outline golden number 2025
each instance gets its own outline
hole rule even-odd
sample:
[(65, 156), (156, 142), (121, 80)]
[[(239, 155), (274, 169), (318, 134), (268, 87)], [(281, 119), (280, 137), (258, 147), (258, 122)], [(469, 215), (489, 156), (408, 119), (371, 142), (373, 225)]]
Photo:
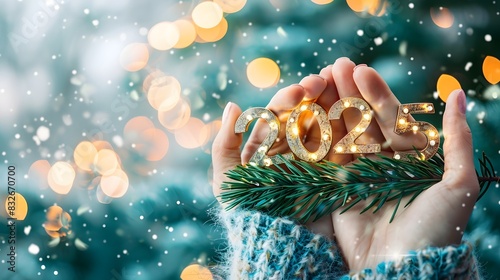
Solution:
[[(361, 112), (361, 118), (358, 124), (333, 146), (332, 152), (338, 154), (362, 154), (379, 153), (381, 149), (381, 144), (355, 144), (356, 140), (365, 132), (372, 120), (373, 112), (367, 102), (361, 98), (347, 97), (339, 100), (333, 104), (328, 113), (320, 106), (314, 102), (304, 101), (289, 114), (286, 125), (286, 137), (291, 153), (282, 154), (284, 158), (293, 159), (294, 155), (300, 159), (310, 162), (316, 162), (325, 158), (332, 148), (332, 130), (329, 120), (339, 120), (343, 111), (349, 108), (355, 108)], [(429, 114), (434, 113), (434, 106), (430, 103), (412, 103), (399, 105), (394, 130), (395, 134), (402, 134), (407, 132), (422, 133), (426, 136), (427, 142), (426, 146), (420, 151), (394, 151), (394, 159), (405, 159), (409, 156), (419, 157), (423, 160), (431, 158), (438, 150), (440, 140), (438, 130), (428, 122), (411, 121), (410, 114)], [(280, 127), (280, 122), (277, 116), (269, 109), (257, 107), (248, 109), (240, 115), (235, 124), (235, 133), (243, 133), (247, 131), (250, 124), (255, 120), (260, 118), (265, 120), (270, 128), (269, 132), (249, 161), (250, 164), (265, 166), (282, 163), (279, 157), (266, 155), (278, 138)], [(300, 131), (304, 125), (300, 123), (300, 115), (307, 112), (312, 113), (319, 125), (320, 132), (319, 145), (316, 151), (310, 151), (304, 146)]]

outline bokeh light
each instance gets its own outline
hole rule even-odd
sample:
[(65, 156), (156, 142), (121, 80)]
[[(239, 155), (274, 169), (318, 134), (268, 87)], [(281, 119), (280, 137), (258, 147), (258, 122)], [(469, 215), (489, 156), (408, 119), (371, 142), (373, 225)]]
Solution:
[(112, 198), (119, 198), (123, 196), (127, 192), (129, 185), (129, 180), (127, 175), (124, 171), (120, 169), (116, 169), (114, 173), (110, 175), (103, 176), (101, 177), (100, 186), (104, 194)]
[(105, 148), (106, 149), (103, 149), (99, 150), (95, 157), (94, 162), (95, 171), (102, 175), (110, 175), (114, 173), (117, 168), (119, 168), (119, 164), (118, 160), (117, 155), (113, 150)]
[(452, 12), (447, 8), (441, 7), (437, 8), (431, 8), (430, 13), (432, 20), (438, 27), (446, 29), (447, 28), (451, 28), (449, 27), (453, 26), (454, 21), (454, 17)]
[(346, 0), (346, 2), (351, 9), (355, 12), (362, 12), (366, 10), (366, 3), (370, 4), (373, 1), (355, 0)]
[(196, 264), (194, 264), (187, 266), (182, 272), (180, 276), (181, 280), (212, 280), (213, 278), (212, 274), (209, 269), (200, 265)]
[(63, 210), (60, 206), (54, 205), (50, 207), (49, 207), (46, 212), (46, 220), (49, 221), (60, 221), (61, 215), (63, 214)]
[(486, 80), (490, 83), (494, 85), (500, 82), (500, 61), (498, 58), (491, 56), (486, 56), (483, 62), (482, 67), (483, 74)]
[(50, 168), (48, 175), (48, 183), (51, 189), (55, 192), (59, 194), (67, 194), (71, 189), (73, 185), (76, 175), (74, 168), (70, 164), (66, 162), (58, 161)]
[(43, 142), (48, 140), (50, 137), (50, 129), (45, 126), (41, 125), (43, 126), (38, 127), (36, 134), (36, 138), (37, 136), (39, 140)]
[(500, 86), (497, 84), (493, 85), (491, 85), (486, 88), (483, 93), (483, 97), (487, 100), (498, 100), (500, 97)]
[(101, 149), (106, 149), (113, 150), (113, 146), (107, 141), (103, 140), (95, 140), (97, 141), (93, 141), (92, 143), (97, 150), (98, 151), (103, 150)]
[(131, 72), (135, 72), (140, 70), (144, 68), (147, 64), (149, 60), (149, 52), (148, 48), (146, 44), (138, 43), (131, 43), (125, 47), (122, 51), (120, 55), (120, 63), (122, 67), (126, 70)]
[(437, 91), (440, 98), (446, 103), (447, 99), (451, 93), (455, 90), (460, 89), (462, 88), (460, 84), (457, 79), (450, 75), (446, 74), (442, 74), (439, 78), (437, 82)]
[(235, 13), (243, 9), (247, 2), (247, 0), (213, 0), (213, 2), (217, 3), (222, 9), (224, 13)]
[(196, 41), (201, 43), (214, 42), (221, 40), (226, 34), (228, 29), (228, 24), (226, 19), (222, 17), (222, 20), (215, 27), (211, 28), (202, 28), (198, 26), (195, 26), (198, 37), (197, 37)]
[(164, 158), (169, 148), (169, 140), (166, 134), (161, 130), (156, 128), (153, 122), (148, 118), (143, 116), (139, 116), (131, 119), (124, 127), (124, 136), (126, 143), (132, 147), (137, 154), (149, 161), (158, 161)]
[(310, 0), (314, 3), (319, 5), (323, 5), (328, 4), (333, 2), (333, 0)]
[(144, 78), (142, 90), (143, 90), (143, 92), (147, 94), (147, 93), (149, 90), (149, 89), (153, 84), (153, 80), (154, 80), (163, 76), (166, 76), (166, 74), (160, 70), (158, 69), (152, 69), (148, 75)]
[[(15, 195), (8, 195), (5, 201), (5, 209), (8, 215), (9, 216), (20, 221), (24, 220), (28, 212), (28, 204), (26, 200), (23, 195), (16, 191)], [(14, 207), (14, 210), (12, 210), (12, 207)]]
[(46, 217), (46, 221), (43, 225), (46, 232), (49, 236), (53, 238), (57, 238), (64, 237), (71, 233), (71, 223), (72, 219), (70, 214), (64, 211), (60, 206), (54, 205), (47, 209)]
[(81, 169), (87, 171), (93, 171), (94, 160), (97, 154), (97, 150), (93, 143), (92, 143), (88, 141), (82, 141), (75, 148), (73, 156), (75, 164)]
[(174, 23), (177, 27), (179, 31), (180, 36), (178, 41), (174, 46), (174, 48), (185, 48), (192, 44), (195, 40), (197, 35), (195, 27), (191, 20), (181, 19), (174, 22)]
[(251, 84), (259, 88), (267, 88), (275, 86), (278, 82), (280, 78), (280, 69), (276, 62), (268, 58), (262, 57), (254, 60), (249, 63), (247, 67), (247, 77)]
[(32, 243), (28, 248), (28, 252), (33, 255), (37, 255), (40, 251), (40, 249), (38, 245)]
[(123, 132), (124, 136), (126, 140), (131, 140), (132, 142), (138, 139), (142, 133), (142, 131), (155, 127), (153, 122), (148, 118), (144, 116), (139, 116), (132, 118), (128, 121), (124, 127)]
[[(27, 201), (28, 211), (17, 232), (19, 276), (28, 279), (126, 278), (159, 279), (219, 279), (217, 248), (226, 247), (228, 241), (221, 230), (214, 228), (207, 211), (216, 201), (207, 183), (213, 179), (211, 145), (221, 126), (221, 116), (225, 104), (235, 101), (242, 109), (265, 106), (278, 89), (300, 81), (309, 74), (316, 74), (340, 57), (346, 56), (356, 63), (366, 63), (378, 71), (402, 103), (424, 101), (434, 97), (436, 114), (417, 117), (441, 129), (446, 96), (461, 85), (467, 93), (467, 115), (473, 138), (476, 161), (485, 151), (496, 170), (500, 169), (500, 121), (497, 117), (500, 99), (500, 56), (496, 50), (500, 34), (497, 30), (500, 22), (498, 1), (458, 1), (438, 2), (371, 0), (276, 0), (123, 1), (50, 1), (38, 6), (29, 1), (6, 1), (2, 8), (2, 31), (8, 40), (0, 40), (0, 132), (0, 158), (5, 172), (9, 166), (16, 166), (16, 189)], [(499, 265), (500, 229), (498, 188), (494, 181), (488, 192), (477, 204), (465, 232), (474, 246), (485, 273), (496, 275)], [(272, 67), (265, 66), (248, 75), (253, 59), (266, 57), (273, 61)], [(193, 18), (192, 11), (212, 4), (213, 13), (204, 11)], [(96, 165), (98, 151), (109, 156)], [(64, 161), (66, 172), (55, 170)], [(45, 212), (58, 216), (45, 221)], [(312, 116), (314, 112), (306, 111), (302, 117)], [(6, 190), (0, 199), (5, 201)]]
[(387, 5), (387, 1), (385, 0), (348, 0), (346, 1), (348, 5), (354, 12), (363, 13), (367, 13), (374, 16), (381, 16), (386, 13)]
[(39, 187), (40, 189), (44, 189), (48, 188), (48, 174), (51, 167), (50, 163), (46, 160), (36, 160), (38, 161), (33, 162), (30, 167), (28, 172), (28, 176), (30, 181), (31, 182)]
[(106, 195), (102, 189), (101, 185), (99, 184), (97, 187), (96, 191), (96, 195), (97, 201), (102, 204), (108, 204), (112, 202), (113, 200), (114, 199)]
[(168, 50), (174, 47), (178, 42), (180, 38), (179, 28), (173, 23), (167, 21), (158, 23), (151, 28), (148, 33), (148, 43), (154, 48), (158, 50)]
[(181, 90), (181, 86), (179, 82), (175, 77), (163, 75), (155, 78), (151, 81), (151, 84), (147, 92), (147, 97), (150, 104), (154, 109), (159, 110), (168, 110), (172, 109), (176, 105), (180, 98)]
[(152, 161), (158, 161), (164, 158), (167, 153), (169, 146), (169, 140), (166, 134), (162, 130), (155, 128), (150, 128), (143, 131), (141, 134), (140, 140), (136, 143), (135, 148), (136, 151), (139, 151), (139, 154), (143, 155), (147, 160)]
[(218, 25), (221, 20), (222, 20), (223, 16), (223, 11), (221, 7), (217, 3), (209, 1), (205, 1), (207, 2), (202, 2), (197, 5), (193, 10), (191, 15), (193, 20), (196, 25), (202, 28), (212, 28)]
[(78, 238), (76, 238), (74, 243), (76, 248), (77, 248), (82, 251), (84, 251), (88, 249), (89, 245), (85, 243), (81, 240)]
[(200, 119), (196, 118), (190, 118), (188, 122), (182, 127), (176, 130), (175, 131), (175, 138), (178, 144), (183, 147), (187, 149), (192, 149), (200, 147), (208, 141), (209, 131), (205, 125)]
[(181, 98), (176, 106), (170, 110), (158, 110), (158, 119), (161, 124), (167, 129), (172, 130), (178, 129), (185, 125), (189, 120), (191, 116), (191, 109), (189, 104), (185, 100)]

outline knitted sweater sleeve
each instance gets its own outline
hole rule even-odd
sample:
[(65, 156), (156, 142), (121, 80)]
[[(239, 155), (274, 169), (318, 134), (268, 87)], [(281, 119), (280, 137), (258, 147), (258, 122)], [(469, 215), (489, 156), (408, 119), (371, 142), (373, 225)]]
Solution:
[(225, 256), (222, 272), (224, 279), (343, 279), (446, 279), (479, 279), (477, 268), (470, 244), (466, 243), (456, 246), (451, 246), (440, 248), (428, 248), (410, 253), (395, 261), (380, 263), (375, 271), (368, 269), (354, 273), (349, 273), (335, 242), (309, 231), (304, 227), (286, 218), (274, 218), (258, 212), (233, 210), (228, 212), (222, 211), (220, 215), (221, 222), (227, 229), (229, 247)]
[(322, 236), (313, 234), (304, 227), (296, 224), (290, 220), (283, 218), (272, 218), (259, 212), (237, 211), (221, 212), (221, 221), (227, 229), (229, 248), (225, 259), (226, 263), (224, 267), (224, 279), (288, 279), (336, 279), (347, 271), (335, 243)]

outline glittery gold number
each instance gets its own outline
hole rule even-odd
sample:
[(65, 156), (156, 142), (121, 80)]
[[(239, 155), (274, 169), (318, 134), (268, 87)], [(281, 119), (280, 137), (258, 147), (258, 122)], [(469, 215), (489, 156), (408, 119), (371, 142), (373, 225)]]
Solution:
[(353, 97), (347, 97), (339, 100), (329, 109), (329, 119), (334, 120), (340, 119), (342, 112), (348, 108), (356, 108), (361, 112), (362, 116), (359, 123), (333, 147), (335, 153), (342, 154), (373, 153), (377, 153), (381, 151), (381, 147), (380, 144), (355, 144), (355, 140), (366, 130), (370, 123), (372, 118), (372, 111), (368, 103), (362, 99)]
[[(309, 102), (302, 102), (297, 108), (293, 110), (288, 118), (286, 130), (286, 135), (289, 147), (296, 156), (303, 160), (310, 162), (317, 162), (325, 157), (330, 149), (332, 141), (332, 131), (326, 112), (322, 107), (315, 103)], [(298, 120), (300, 115), (306, 111), (311, 111), (314, 115), (319, 125), (321, 133), (320, 143), (316, 152), (311, 152), (304, 146), (300, 137), (300, 131), (301, 127)]]
[(427, 122), (418, 121), (412, 122), (408, 120), (411, 113), (416, 114), (433, 114), (435, 111), (432, 103), (412, 103), (408, 104), (403, 104), (399, 106), (394, 132), (397, 134), (402, 134), (406, 132), (411, 132), (415, 133), (421, 132), (426, 136), (427, 140), (426, 147), (418, 152), (414, 151), (407, 152), (395, 151), (394, 156), (395, 159), (404, 159), (410, 155), (417, 157), (419, 157), (423, 160), (429, 159), (437, 153), (440, 141), (438, 130), (434, 126)]
[[(278, 164), (283, 162), (276, 156), (268, 156), (267, 153), (277, 139), (279, 131), (280, 124), (279, 120), (276, 115), (269, 110), (265, 108), (250, 108), (241, 114), (237, 120), (235, 126), (235, 133), (243, 133), (247, 131), (250, 124), (254, 120), (260, 118), (266, 120), (270, 127), (270, 131), (251, 158), (248, 163), (263, 166), (269, 166), (273, 164)], [(287, 153), (282, 156), (288, 159), (293, 159), (293, 155), (291, 153)]]

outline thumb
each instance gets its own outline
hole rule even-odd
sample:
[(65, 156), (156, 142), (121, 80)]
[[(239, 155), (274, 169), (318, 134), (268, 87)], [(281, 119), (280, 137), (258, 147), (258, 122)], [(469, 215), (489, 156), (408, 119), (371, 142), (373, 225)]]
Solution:
[(229, 170), (234, 168), (236, 165), (241, 164), (241, 154), (240, 147), (242, 143), (242, 135), (234, 132), (235, 123), (237, 119), (242, 112), (240, 108), (236, 104), (229, 102), (225, 107), (222, 118), (222, 124), (221, 128), (213, 142), (212, 150), (213, 178), (213, 192), (216, 197), (220, 196), (221, 191), (220, 187), (223, 182), (227, 180), (225, 173)]
[(465, 114), (466, 110), (466, 99), (464, 91), (460, 89), (452, 92), (448, 98), (443, 118), (443, 132), (445, 140), (443, 146), (445, 161), (445, 172), (442, 180), (449, 183), (453, 186), (459, 185), (471, 187), (478, 184), (474, 166), (472, 141), (472, 137), (470, 129), (467, 123)]

